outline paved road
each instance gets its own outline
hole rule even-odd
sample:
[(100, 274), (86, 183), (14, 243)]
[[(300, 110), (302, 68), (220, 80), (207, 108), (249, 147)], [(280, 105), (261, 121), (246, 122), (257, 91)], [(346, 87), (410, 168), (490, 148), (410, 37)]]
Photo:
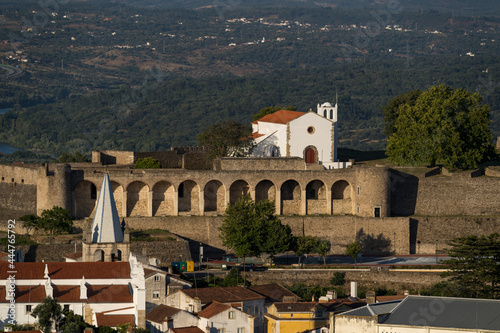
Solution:
[(0, 77), (11, 77), (16, 76), (22, 74), (22, 70), (18, 68), (6, 65), (0, 65)]

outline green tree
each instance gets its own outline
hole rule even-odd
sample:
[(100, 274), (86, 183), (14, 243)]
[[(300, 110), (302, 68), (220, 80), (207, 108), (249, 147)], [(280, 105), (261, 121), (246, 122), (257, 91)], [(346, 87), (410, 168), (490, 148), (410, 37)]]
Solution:
[[(237, 201), (234, 205), (230, 205), (226, 210), (222, 225), (219, 229), (223, 245), (233, 250), (238, 257), (243, 257), (243, 263), (246, 256), (258, 256), (264, 252), (269, 251), (276, 253), (276, 251), (285, 252), (287, 243), (289, 246), (290, 230), (287, 226), (283, 226), (275, 214), (275, 208), (273, 203), (267, 200), (260, 201), (256, 203), (251, 199), (249, 195), (245, 195)], [(273, 235), (269, 235), (270, 231), (277, 233), (285, 238), (282, 242)]]
[(326, 265), (326, 254), (330, 251), (331, 247), (331, 242), (328, 240), (318, 240), (318, 243), (315, 251), (323, 257), (324, 265), (325, 267)]
[(399, 114), (394, 124), (395, 132), (389, 137), (386, 153), (392, 161), (400, 165), (412, 165), (412, 166), (441, 164), (452, 169), (469, 169), (476, 168), (480, 162), (494, 155), (494, 146), (490, 143), (491, 137), (489, 129), (489, 107), (481, 104), (482, 100), (479, 94), (475, 93), (471, 94), (464, 89), (453, 89), (444, 85), (432, 87), (427, 91), (420, 94), (413, 105), (407, 104), (401, 104), (398, 110)]
[(241, 283), (243, 282), (245, 286), (250, 286), (250, 282), (245, 279), (241, 276), (239, 268), (235, 267), (230, 270), (230, 271), (227, 275), (223, 280), (221, 286), (225, 287), (232, 286), (236, 286)]
[(345, 284), (345, 272), (335, 272), (333, 276), (330, 281), (330, 282), (332, 286), (341, 286)]
[(49, 232), (50, 239), (49, 240), (51, 245), (53, 236), (64, 232), (69, 232), (72, 230), (73, 224), (68, 211), (60, 207), (56, 206), (51, 209), (45, 210), (41, 213), (39, 226), (47, 232)]
[(73, 154), (62, 153), (58, 160), (58, 162), (62, 163), (83, 162), (89, 162), (91, 161), (85, 154), (78, 152), (71, 153)]
[(134, 168), (139, 169), (156, 169), (161, 168), (161, 164), (160, 161), (152, 157), (146, 157), (144, 158), (139, 158), (136, 162), (134, 166)]
[(346, 249), (345, 254), (352, 257), (355, 261), (355, 264), (357, 264), (357, 259), (359, 252), (360, 254), (362, 250), (361, 246), (358, 241), (354, 241), (348, 245)]
[(81, 315), (73, 314), (75, 313), (71, 310), (67, 310), (69, 311), (64, 311), (64, 318), (61, 325), (60, 326), (61, 332), (82, 333), (88, 325), (84, 320), (82, 316)]
[(261, 109), (258, 113), (253, 115), (252, 117), (253, 121), (259, 120), (260, 119), (265, 116), (269, 114), (271, 114), (280, 110), (283, 110), (296, 111), (296, 108), (294, 107), (289, 106), (285, 108), (284, 107), (276, 106), (268, 106), (270, 107), (265, 107)]
[(450, 248), (447, 254), (452, 258), (442, 263), (448, 265), (449, 270), (441, 275), (444, 277), (450, 277), (449, 281), (461, 289), (461, 296), (465, 297), (496, 298), (500, 297), (500, 236), (497, 232), (486, 236), (468, 236), (456, 238), (449, 242)]
[(34, 317), (38, 319), (38, 323), (40, 326), (43, 333), (51, 333), (53, 325), (55, 325), (60, 318), (62, 313), (62, 310), (57, 298), (45, 297), (42, 303), (41, 303), (35, 307), (31, 314)]
[(301, 237), (297, 237), (296, 240), (296, 245), (295, 254), (298, 256), (299, 266), (301, 262), (301, 257), (305, 254), (307, 254), (315, 252), (318, 247), (319, 242), (319, 238), (311, 236), (303, 236)]
[(205, 131), (198, 135), (197, 139), (200, 145), (206, 149), (211, 158), (234, 156), (244, 156), (251, 150), (252, 144), (250, 137), (251, 131), (250, 127), (234, 121), (230, 121), (212, 125), (205, 129)]
[[(293, 249), (295, 245), (295, 238), (292, 234), (291, 228), (287, 225), (283, 225), (277, 216), (275, 214), (266, 221), (265, 229), (266, 229), (265, 241), (263, 245), (263, 252), (269, 254), (271, 258), (271, 263), (273, 263), (275, 255), (279, 253), (283, 253), (289, 251)], [(271, 205), (270, 209), (275, 212), (274, 204), (268, 201), (267, 200), (266, 205)]]
[(32, 214), (28, 214), (23, 216), (18, 219), (22, 221), (22, 225), (26, 230), (26, 236), (29, 236), (31, 231), (40, 229), (40, 218), (36, 215)]
[(417, 99), (422, 93), (420, 90), (414, 90), (398, 96), (392, 99), (382, 108), (383, 112), (384, 120), (384, 131), (387, 137), (390, 137), (396, 130), (395, 125), (397, 119), (399, 115), (399, 109), (401, 105), (407, 105), (414, 106)]

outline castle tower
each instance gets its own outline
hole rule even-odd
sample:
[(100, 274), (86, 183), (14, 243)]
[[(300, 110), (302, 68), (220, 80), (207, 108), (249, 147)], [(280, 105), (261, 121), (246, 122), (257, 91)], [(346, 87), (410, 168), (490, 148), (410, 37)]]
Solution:
[(127, 261), (130, 253), (130, 240), (129, 231), (125, 226), (121, 224), (118, 215), (108, 174), (105, 174), (102, 183), (95, 211), (94, 219), (91, 227), (84, 232), (84, 237), (82, 247), (82, 262), (104, 261), (108, 262), (113, 261)]

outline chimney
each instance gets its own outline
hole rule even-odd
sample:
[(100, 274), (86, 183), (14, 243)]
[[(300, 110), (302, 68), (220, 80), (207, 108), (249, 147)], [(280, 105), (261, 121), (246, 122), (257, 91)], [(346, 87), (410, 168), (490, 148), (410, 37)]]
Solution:
[(337, 293), (334, 289), (333, 291), (327, 291), (327, 295), (326, 296), (331, 300), (336, 300), (337, 298)]
[(377, 303), (376, 302), (376, 296), (375, 291), (368, 291), (366, 294), (366, 300), (367, 304)]
[(208, 326), (208, 322), (206, 328), (206, 333), (210, 333), (211, 329), (209, 325)]
[(50, 277), (49, 277), (45, 283), (45, 291), (46, 297), (50, 297), (53, 298), (53, 288)]
[(86, 299), (88, 298), (87, 293), (87, 289), (84, 276), (82, 276), (82, 278), (80, 282), (80, 299)]
[(406, 297), (407, 296), (409, 295), (409, 291), (408, 290), (404, 290), (403, 293)]
[(318, 301), (317, 300), (317, 298), (315, 294), (313, 294), (312, 297), (311, 301), (314, 302)]
[(12, 332), (12, 326), (4, 326), (4, 332)]
[(357, 292), (358, 287), (357, 282), (353, 281), (351, 283), (351, 297), (357, 297)]

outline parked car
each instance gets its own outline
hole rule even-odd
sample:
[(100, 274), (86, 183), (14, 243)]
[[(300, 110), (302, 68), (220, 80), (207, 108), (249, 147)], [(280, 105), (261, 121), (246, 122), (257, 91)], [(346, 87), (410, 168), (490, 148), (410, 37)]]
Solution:
[(255, 264), (251, 263), (244, 263), (246, 264), (242, 264), (238, 265), (238, 267), (239, 271), (254, 271), (256, 267)]

